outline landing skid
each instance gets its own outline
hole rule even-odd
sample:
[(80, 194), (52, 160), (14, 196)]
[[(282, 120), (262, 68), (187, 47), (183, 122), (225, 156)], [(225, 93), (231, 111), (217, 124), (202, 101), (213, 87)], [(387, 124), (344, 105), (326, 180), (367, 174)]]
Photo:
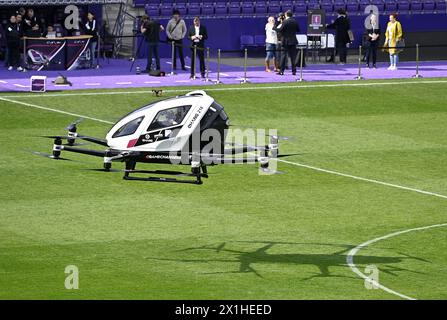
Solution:
[[(161, 170), (135, 170), (135, 163), (126, 163), (126, 169), (123, 178), (125, 180), (141, 181), (160, 182), (182, 183), (193, 184), (203, 184), (202, 178), (208, 178), (207, 170), (206, 166), (192, 167), (191, 173), (186, 173), (177, 171)], [(193, 177), (196, 179), (182, 179), (166, 177), (155, 177), (151, 176), (147, 177), (131, 176), (131, 174), (145, 174), (166, 175), (170, 175), (182, 177)]]

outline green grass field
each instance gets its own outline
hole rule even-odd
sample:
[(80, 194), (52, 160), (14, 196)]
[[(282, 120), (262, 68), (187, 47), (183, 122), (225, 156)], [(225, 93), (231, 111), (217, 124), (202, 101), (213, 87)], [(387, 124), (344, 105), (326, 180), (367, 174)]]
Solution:
[[(393, 82), (362, 82), (362, 86), (331, 83), (299, 84), (297, 88), (274, 88), (249, 85), (243, 90), (232, 90), (226, 85), (208, 93), (223, 105), (233, 124), (278, 129), (280, 134), (295, 137), (294, 141), (281, 141), (281, 152), (299, 154), (277, 164), (283, 175), (260, 176), (253, 165), (229, 165), (210, 168), (211, 177), (201, 186), (160, 183), (123, 181), (121, 173), (107, 173), (85, 170), (102, 167), (102, 159), (66, 153), (65, 157), (79, 161), (56, 161), (30, 154), (29, 150), (51, 152), (52, 141), (37, 136), (51, 134), (65, 134), (64, 127), (77, 117), (17, 104), (22, 102), (110, 121), (116, 120), (129, 111), (157, 99), (147, 92), (109, 94), (105, 91), (91, 91), (91, 96), (76, 92), (37, 96), (13, 93), (0, 95), (0, 299), (401, 299), (383, 290), (365, 288), (364, 280), (354, 273), (346, 262), (348, 251), (366, 241), (398, 231), (447, 222), (447, 175), (447, 80)], [(375, 265), (379, 271), (379, 283), (396, 292), (418, 299), (447, 299), (447, 228), (443, 226), (402, 234), (379, 241), (359, 251), (353, 259), (362, 273), (367, 265)], [(111, 125), (87, 119), (78, 128), (82, 134), (103, 137)], [(79, 269), (79, 290), (66, 290), (64, 286), (66, 265), (76, 265)], [(385, 185), (380, 182), (431, 192), (436, 195)], [(167, 90), (164, 96), (173, 96), (186, 89), (178, 87), (178, 91)], [(336, 173), (374, 180), (368, 181)], [(317, 171), (318, 167), (333, 172)]]

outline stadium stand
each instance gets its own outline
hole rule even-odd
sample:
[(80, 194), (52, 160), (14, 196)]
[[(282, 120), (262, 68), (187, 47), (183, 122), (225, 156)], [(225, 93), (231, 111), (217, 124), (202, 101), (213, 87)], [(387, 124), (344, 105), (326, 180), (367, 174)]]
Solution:
[(264, 17), (268, 14), (276, 14), (282, 11), (290, 10), (294, 11), (297, 16), (302, 16), (306, 15), (307, 10), (320, 8), (325, 10), (328, 15), (335, 15), (338, 9), (345, 9), (351, 15), (363, 15), (367, 9), (371, 10), (374, 5), (380, 14), (388, 14), (392, 12), (398, 12), (402, 14), (446, 13), (446, 1), (442, 0), (350, 0), (317, 0), (297, 1), (283, 0), (285, 1), (266, 0), (250, 1), (228, 0), (195, 0), (183, 1), (169, 0), (165, 1), (151, 0), (134, 0), (135, 7), (144, 7), (147, 14), (153, 17), (165, 18), (171, 15), (173, 9), (178, 9), (184, 16), (190, 16), (201, 15), (209, 18), (230, 17)]

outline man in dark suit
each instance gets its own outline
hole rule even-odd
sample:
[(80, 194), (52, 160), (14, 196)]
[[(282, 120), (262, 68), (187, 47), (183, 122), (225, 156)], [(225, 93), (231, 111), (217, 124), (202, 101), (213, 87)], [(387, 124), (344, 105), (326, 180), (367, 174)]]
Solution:
[(336, 33), (335, 37), (336, 43), (336, 48), (339, 55), (340, 64), (345, 64), (347, 60), (347, 44), (351, 42), (349, 34), (350, 26), (350, 21), (344, 9), (337, 10), (338, 16), (336, 20), (332, 23), (326, 26), (328, 30), (329, 29), (335, 29)]
[(285, 20), (279, 22), (281, 23), (274, 29), (282, 35), (282, 45), (281, 50), (283, 50), (281, 57), (280, 70), (279, 75), (284, 75), (284, 72), (286, 65), (287, 54), (290, 58), (292, 67), (292, 74), (295, 75), (296, 73), (296, 63), (297, 49), (296, 47), (298, 43), (296, 35), (300, 31), (299, 26), (297, 22), (293, 17), (292, 11), (288, 10), (285, 14)]
[(195, 74), (195, 65), (194, 48), (196, 48), (196, 52), (200, 62), (200, 70), (202, 78), (205, 78), (205, 58), (204, 60), (205, 41), (208, 37), (207, 31), (205, 26), (201, 25), (199, 17), (194, 17), (194, 23), (189, 29), (188, 33), (188, 37), (192, 43), (192, 53), (191, 74), (191, 78), (194, 78)]

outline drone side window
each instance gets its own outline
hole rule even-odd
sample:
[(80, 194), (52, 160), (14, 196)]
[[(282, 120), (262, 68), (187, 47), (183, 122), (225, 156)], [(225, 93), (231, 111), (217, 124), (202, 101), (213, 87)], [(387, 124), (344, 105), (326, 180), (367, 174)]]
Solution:
[(148, 131), (160, 130), (161, 129), (178, 125), (182, 122), (188, 113), (192, 106), (188, 105), (186, 106), (181, 106), (167, 109), (159, 111), (150, 125)]
[(120, 128), (113, 134), (112, 138), (116, 138), (130, 135), (135, 133), (138, 128), (143, 120), (144, 118), (144, 116), (142, 116), (127, 123)]

